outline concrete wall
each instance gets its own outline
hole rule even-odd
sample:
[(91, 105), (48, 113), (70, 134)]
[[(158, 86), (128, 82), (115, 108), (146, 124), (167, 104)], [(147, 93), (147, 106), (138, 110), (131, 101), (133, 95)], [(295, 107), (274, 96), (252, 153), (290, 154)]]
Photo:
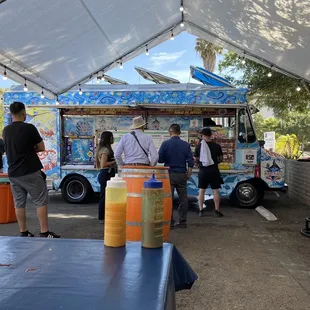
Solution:
[(297, 200), (306, 204), (310, 206), (310, 162), (300, 162), (292, 160), (286, 160), (286, 171), (285, 180), (288, 185), (288, 193), (287, 191), (289, 197)]

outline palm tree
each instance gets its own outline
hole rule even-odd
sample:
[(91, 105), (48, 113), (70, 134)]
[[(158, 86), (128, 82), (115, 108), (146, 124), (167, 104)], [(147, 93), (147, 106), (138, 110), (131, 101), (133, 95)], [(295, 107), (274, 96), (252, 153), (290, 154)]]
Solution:
[(216, 55), (218, 54), (222, 54), (223, 50), (223, 48), (198, 37), (196, 40), (196, 44), (195, 49), (200, 55), (203, 61), (203, 65), (205, 69), (211, 72), (215, 72), (216, 60)]

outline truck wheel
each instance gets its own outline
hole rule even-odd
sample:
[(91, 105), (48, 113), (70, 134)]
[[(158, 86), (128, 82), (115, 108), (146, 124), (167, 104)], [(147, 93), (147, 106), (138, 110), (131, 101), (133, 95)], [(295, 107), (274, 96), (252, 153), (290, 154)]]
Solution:
[(61, 190), (62, 196), (65, 201), (69, 203), (81, 203), (86, 202), (86, 198), (87, 199), (91, 189), (89, 182), (83, 177), (78, 175), (73, 175), (75, 176), (68, 177), (63, 184), (61, 188)]
[(231, 195), (230, 199), (231, 199), (232, 204), (236, 205), (240, 207), (248, 208), (252, 208), (256, 207), (263, 198), (264, 194), (264, 191), (258, 190), (258, 188), (253, 184), (249, 182), (245, 182), (237, 185), (237, 186)]

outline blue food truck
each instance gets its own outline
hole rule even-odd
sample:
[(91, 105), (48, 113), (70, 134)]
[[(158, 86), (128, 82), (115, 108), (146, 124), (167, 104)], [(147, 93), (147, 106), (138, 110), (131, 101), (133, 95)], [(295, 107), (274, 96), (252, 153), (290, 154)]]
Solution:
[[(84, 203), (91, 194), (100, 190), (100, 186), (97, 180), (98, 171), (95, 167), (94, 155), (100, 133), (105, 130), (113, 131), (115, 139), (114, 149), (122, 135), (128, 131), (133, 117), (141, 114), (148, 122), (146, 133), (152, 135), (155, 144), (158, 149), (162, 142), (169, 138), (168, 129), (171, 123), (179, 123), (182, 131), (181, 138), (189, 142), (193, 150), (199, 141), (198, 129), (207, 125), (212, 128), (214, 138), (222, 147), (225, 161), (219, 165), (224, 183), (221, 190), (221, 196), (229, 197), (233, 203), (243, 207), (254, 207), (261, 201), (266, 190), (276, 190), (284, 188), (284, 158), (278, 154), (260, 147), (252, 120), (252, 110), (246, 99), (247, 90), (235, 88), (227, 81), (201, 68), (191, 66), (191, 75), (204, 84), (178, 83), (173, 84), (119, 85), (83, 85), (82, 92), (76, 89), (59, 96), (58, 101), (41, 98), (40, 94), (23, 91), (22, 87), (16, 86), (4, 94), (5, 116), (5, 125), (12, 121), (7, 107), (14, 101), (22, 101), (27, 107), (27, 122), (33, 123), (38, 129), (45, 142), (46, 151), (39, 154), (48, 178), (49, 189), (60, 190), (64, 199), (70, 203)], [(198, 169), (194, 168), (191, 178), (188, 182), (188, 194), (193, 197), (198, 195), (197, 181)]]

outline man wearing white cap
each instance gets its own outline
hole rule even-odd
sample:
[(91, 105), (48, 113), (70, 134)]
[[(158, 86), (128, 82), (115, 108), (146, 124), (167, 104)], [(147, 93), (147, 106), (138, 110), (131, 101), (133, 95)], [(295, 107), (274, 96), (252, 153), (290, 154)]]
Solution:
[[(147, 166), (156, 166), (158, 159), (158, 154), (155, 146), (151, 136), (144, 134), (144, 130), (146, 123), (142, 117), (138, 115), (138, 117), (133, 118), (133, 122), (130, 128), (132, 130), (130, 133), (123, 135), (119, 143), (118, 144), (114, 154), (118, 165), (120, 166), (127, 165), (140, 166), (138, 165)], [(125, 160), (123, 160), (122, 156), (123, 152), (125, 156)]]

